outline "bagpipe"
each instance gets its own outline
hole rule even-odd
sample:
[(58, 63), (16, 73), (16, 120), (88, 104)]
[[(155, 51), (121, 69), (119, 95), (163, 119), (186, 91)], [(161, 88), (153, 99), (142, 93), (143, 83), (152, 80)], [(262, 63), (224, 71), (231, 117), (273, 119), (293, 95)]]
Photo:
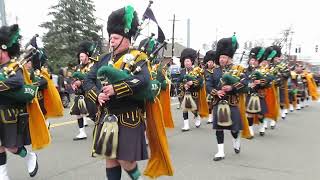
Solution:
[(254, 68), (248, 77), (250, 80), (250, 82), (253, 82), (255, 80), (261, 80), (263, 81), (267, 79), (271, 79), (270, 78), (274, 72), (272, 72), (271, 73), (270, 68), (264, 67), (257, 67), (259, 68)]
[(161, 90), (166, 90), (167, 86), (170, 82), (167, 81), (170, 81), (167, 73), (168, 67), (168, 62), (164, 62), (163, 64), (162, 62), (158, 64), (154, 64), (152, 67), (151, 72), (152, 79), (155, 79), (161, 83)]
[(281, 62), (277, 64), (271, 64), (271, 67), (269, 72), (270, 74), (273, 78), (273, 80), (275, 80), (276, 85), (279, 85), (283, 79), (287, 79), (290, 75), (290, 70), (289, 66), (287, 62)]
[[(231, 118), (231, 111), (230, 104), (236, 105), (233, 103), (235, 102), (239, 102), (239, 97), (235, 96), (231, 94), (227, 94), (220, 98), (220, 99), (218, 103), (217, 110), (217, 114), (218, 120), (217, 124), (220, 126), (226, 127), (230, 126), (234, 123), (233, 122)], [(245, 78), (244, 75), (242, 66), (238, 65), (239, 66), (233, 66), (228, 69), (224, 71), (222, 76), (220, 79), (220, 86), (222, 87), (228, 85), (234, 87), (236, 87), (242, 83)], [(242, 87), (239, 91), (240, 92), (246, 92), (247, 88), (246, 87)]]
[(195, 82), (197, 79), (198, 81), (200, 89), (203, 85), (204, 81), (203, 82), (204, 76), (204, 70), (199, 67), (195, 67), (192, 71), (187, 74), (184, 75), (182, 79), (182, 83), (180, 88), (182, 88), (181, 91), (182, 94), (179, 95), (183, 97), (181, 104), (181, 108), (182, 107), (184, 111), (189, 111), (187, 110), (193, 111), (198, 109), (196, 101), (192, 98), (192, 95), (189, 89), (187, 89), (183, 86), (188, 82), (191, 81)]
[[(82, 81), (84, 80), (87, 74), (90, 70), (90, 68), (94, 65), (95, 61), (91, 61), (86, 65), (84, 67), (82, 63), (80, 63), (77, 68), (77, 69), (72, 75), (73, 81), (79, 80)], [(88, 58), (91, 59), (91, 57)]]
[[(11, 60), (11, 63), (6, 67), (4, 67), (2, 72), (0, 72), (0, 81), (4, 81), (12, 76), (14, 76), (18, 70), (22, 69), (24, 74), (26, 71), (23, 66), (29, 61), (27, 60), (31, 59), (37, 52), (36, 48), (31, 47), (33, 48), (27, 49), (23, 54), (22, 53), (18, 59), (19, 60), (15, 59)], [(14, 90), (7, 91), (0, 94), (2, 95), (18, 102), (25, 103), (31, 102), (37, 94), (38, 88), (37, 86), (24, 84), (22, 88)]]
[[(97, 73), (97, 76), (103, 85), (114, 84), (128, 79), (133, 77), (141, 71), (143, 66), (150, 66), (150, 58), (152, 58), (165, 46), (166, 42), (160, 44), (151, 52), (147, 53), (147, 49), (148, 41), (146, 41), (139, 50), (134, 50), (132, 44), (130, 47), (127, 54), (125, 54), (123, 58), (119, 68), (116, 67), (111, 59), (108, 64), (109, 65), (105, 65), (100, 68)], [(161, 88), (161, 83), (156, 79), (152, 79), (147, 86), (136, 94), (133, 98), (138, 100), (142, 100), (153, 101), (156, 96), (160, 93)], [(150, 41), (153, 37), (154, 33), (149, 38)], [(113, 51), (111, 51), (111, 57), (113, 57)], [(134, 38), (133, 42), (136, 40)]]
[(203, 85), (203, 79), (204, 71), (203, 69), (199, 67), (195, 67), (194, 69), (193, 67), (193, 70), (187, 74), (186, 73), (182, 79), (183, 82), (185, 83), (189, 81), (193, 81), (199, 78), (201, 78), (199, 84), (202, 85)]
[(250, 75), (248, 76), (249, 80), (249, 86), (250, 90), (249, 91), (250, 97), (247, 104), (246, 111), (246, 112), (254, 114), (255, 113), (257, 113), (261, 111), (261, 108), (260, 99), (258, 95), (258, 90), (256, 86), (250, 86), (251, 83), (254, 83), (255, 80), (259, 80), (261, 81), (265, 79), (266, 78), (265, 74), (263, 74), (260, 70), (259, 72), (259, 68), (252, 68), (252, 71)]
[[(244, 69), (239, 65), (237, 65), (232, 67), (228, 70), (224, 71), (222, 77), (220, 79), (220, 85), (222, 86), (226, 85), (235, 86), (240, 83), (242, 83), (245, 79)], [(244, 87), (242, 89), (241, 87), (241, 92), (246, 92), (248, 88)]]

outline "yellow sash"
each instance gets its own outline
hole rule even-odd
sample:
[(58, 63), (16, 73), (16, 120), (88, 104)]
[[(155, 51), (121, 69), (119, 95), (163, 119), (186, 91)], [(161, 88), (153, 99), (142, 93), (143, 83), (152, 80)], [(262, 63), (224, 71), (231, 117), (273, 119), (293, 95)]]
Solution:
[(162, 114), (164, 115), (163, 116), (164, 124), (166, 128), (174, 128), (174, 124), (171, 111), (170, 91), (170, 81), (166, 81), (168, 82), (167, 85), (166, 90), (161, 90), (159, 96), (158, 96), (160, 101), (163, 112), (166, 112)]
[(199, 116), (202, 118), (208, 117), (209, 115), (209, 108), (207, 100), (206, 89), (205, 89), (206, 87), (205, 80), (202, 87), (199, 91), (198, 102), (198, 106)]
[(268, 109), (268, 113), (265, 114), (265, 117), (268, 118), (272, 119), (276, 121), (277, 121), (278, 116), (280, 111), (280, 107), (278, 103), (278, 97), (274, 83), (272, 83), (272, 86), (268, 88), (266, 88), (265, 93), (266, 91), (265, 100), (266, 98), (266, 102)]
[[(152, 178), (156, 178), (162, 175), (166, 175), (171, 176), (173, 175), (173, 167), (171, 162), (167, 138), (163, 121), (163, 113), (160, 102), (157, 97), (154, 102), (146, 102), (146, 111), (147, 135), (149, 142), (149, 146), (151, 153), (150, 158), (148, 161), (147, 166), (144, 172), (145, 175)], [(119, 69), (123, 61), (123, 55), (114, 65), (114, 67)], [(143, 53), (137, 58), (136, 62), (147, 59), (147, 56)], [(134, 57), (139, 53), (139, 51), (134, 50), (130, 52)], [(152, 69), (148, 63), (148, 65), (149, 71)]]
[(246, 106), (245, 102), (246, 98), (245, 99), (245, 94), (240, 94), (239, 97), (239, 105), (238, 105), (241, 117), (242, 126), (243, 128), (242, 133), (242, 137), (245, 138), (250, 138), (251, 136), (249, 129), (249, 125), (248, 120), (246, 114)]
[(44, 102), (45, 108), (47, 112), (46, 117), (54, 117), (63, 116), (64, 109), (59, 93), (54, 84), (54, 83), (50, 77), (49, 73), (44, 68), (40, 71), (43, 76), (47, 81), (47, 87), (48, 88), (44, 89)]
[(313, 78), (313, 75), (310, 73), (308, 73), (304, 76), (306, 76), (307, 83), (309, 95), (313, 98), (311, 99), (315, 101), (318, 100), (319, 96), (318, 92), (317, 91), (317, 86)]
[[(34, 150), (38, 150), (44, 148), (50, 144), (51, 140), (49, 132), (45, 123), (45, 118), (42, 112), (37, 98), (34, 98), (32, 102), (27, 105), (27, 110), (29, 114), (29, 128), (31, 139), (32, 145), (32, 149)], [(23, 72), (24, 80), (26, 84), (32, 84), (32, 82), (28, 73), (27, 74), (28, 71), (24, 68), (23, 67)]]

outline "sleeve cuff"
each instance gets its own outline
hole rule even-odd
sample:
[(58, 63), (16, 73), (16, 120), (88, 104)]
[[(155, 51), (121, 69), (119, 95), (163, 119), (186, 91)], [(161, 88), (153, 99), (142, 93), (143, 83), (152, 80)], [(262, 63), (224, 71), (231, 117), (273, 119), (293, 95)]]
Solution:
[(133, 95), (133, 91), (132, 90), (127, 83), (123, 82), (120, 83), (116, 84), (113, 85), (113, 86), (115, 93), (116, 98), (120, 98)]
[(234, 84), (233, 87), (234, 88), (237, 90), (238, 90), (244, 87), (244, 85), (242, 83), (238, 82)]
[(88, 91), (87, 96), (88, 99), (95, 103), (97, 100), (97, 93), (92, 89)]
[(265, 85), (267, 81), (265, 79), (261, 79), (260, 81), (260, 85), (264, 86)]
[(214, 96), (217, 95), (218, 90), (214, 89), (213, 88), (210, 94)]
[(194, 80), (192, 81), (194, 86), (199, 86), (199, 81), (198, 80)]
[(10, 87), (6, 85), (3, 81), (0, 81), (0, 92), (5, 91), (10, 89)]

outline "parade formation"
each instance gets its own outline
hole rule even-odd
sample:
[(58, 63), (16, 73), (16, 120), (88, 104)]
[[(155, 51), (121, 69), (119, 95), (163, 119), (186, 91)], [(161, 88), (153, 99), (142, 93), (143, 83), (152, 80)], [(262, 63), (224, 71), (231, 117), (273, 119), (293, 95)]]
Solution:
[[(272, 44), (266, 47), (258, 46), (251, 48), (246, 64), (237, 64), (233, 58), (239, 46), (236, 33), (218, 40), (215, 50), (208, 51), (202, 59), (198, 51), (192, 48), (183, 49), (179, 58), (181, 67), (177, 83), (180, 117), (174, 120), (171, 111), (171, 103), (170, 91), (173, 82), (170, 76), (169, 68), (173, 63), (172, 58), (166, 59), (159, 54), (167, 44), (160, 27), (158, 27), (157, 38), (153, 32), (140, 42), (136, 42), (142, 31), (142, 24), (133, 6), (129, 5), (114, 11), (108, 16), (107, 29), (109, 37), (109, 51), (97, 53), (97, 43), (86, 39), (79, 44), (75, 59), (76, 64), (71, 77), (71, 87), (75, 95), (74, 100), (69, 112), (76, 117), (80, 133), (71, 138), (77, 143), (84, 141), (92, 141), (91, 153), (83, 156), (102, 157), (105, 162), (106, 179), (111, 180), (121, 180), (123, 169), (132, 180), (141, 180), (143, 175), (153, 178), (164, 176), (174, 176), (174, 170), (165, 129), (180, 128), (183, 135), (192, 134), (191, 128), (195, 127), (201, 130), (201, 126), (212, 126), (213, 132), (207, 136), (216, 137), (217, 151), (211, 155), (213, 161), (224, 161), (229, 155), (225, 153), (225, 132), (230, 131), (232, 138), (233, 151), (236, 155), (245, 151), (241, 144), (241, 138), (251, 140), (260, 135), (262, 139), (269, 133), (268, 128), (277, 129), (277, 123), (288, 118), (287, 113), (298, 111), (310, 105), (310, 101), (317, 100), (319, 96), (313, 75), (302, 63), (290, 64), (282, 52), (281, 44)], [(35, 36), (25, 48), (21, 48), (19, 26), (15, 24), (10, 26), (1, 26), (0, 32), (0, 180), (9, 180), (7, 164), (7, 153), (12, 153), (25, 159), (30, 177), (37, 176), (39, 165), (35, 151), (50, 147), (51, 139), (49, 118), (63, 116), (64, 110), (60, 95), (53, 82), (51, 73), (47, 67), (48, 60), (46, 49), (38, 47), (36, 42), (39, 37)], [(85, 131), (86, 121), (94, 122), (94, 132)], [(137, 161), (148, 160), (144, 172), (138, 166)], [(183, 127), (174, 126), (177, 121), (183, 121)], [(147, 14), (143, 19), (155, 20)], [(150, 12), (151, 2), (146, 12)], [(26, 149), (30, 145), (32, 150)]]

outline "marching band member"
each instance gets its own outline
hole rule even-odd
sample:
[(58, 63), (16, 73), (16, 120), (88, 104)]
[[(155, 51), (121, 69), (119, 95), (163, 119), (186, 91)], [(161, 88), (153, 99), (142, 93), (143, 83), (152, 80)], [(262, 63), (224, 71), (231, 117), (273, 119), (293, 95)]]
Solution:
[(71, 107), (70, 114), (72, 115), (76, 115), (77, 117), (78, 124), (79, 130), (79, 134), (73, 139), (74, 141), (87, 139), (87, 136), (85, 130), (85, 119), (87, 115), (92, 119), (95, 119), (96, 108), (95, 101), (94, 97), (86, 96), (82, 83), (84, 80), (87, 74), (88, 73), (95, 62), (91, 59), (89, 58), (93, 55), (95, 48), (95, 44), (87, 41), (85, 41), (80, 44), (77, 56), (78, 58), (79, 64), (76, 69), (72, 76), (74, 80), (72, 84), (72, 87), (75, 91), (75, 98), (73, 106)]
[[(132, 6), (127, 6), (112, 12), (108, 19), (108, 24), (107, 28), (110, 39), (110, 45), (112, 52), (101, 56), (99, 61), (94, 65), (86, 77), (84, 83), (84, 90), (88, 92), (90, 96), (95, 96), (100, 106), (97, 114), (94, 140), (93, 155), (104, 155), (106, 158), (106, 175), (109, 180), (121, 180), (122, 167), (127, 172), (131, 179), (136, 180), (143, 178), (136, 162), (148, 159), (148, 154), (145, 135), (146, 126), (151, 154), (151, 158), (149, 159), (145, 175), (156, 177), (162, 175), (172, 175), (172, 169), (169, 158), (166, 139), (162, 117), (161, 106), (158, 99), (156, 97), (159, 92), (159, 84), (152, 84), (150, 73), (150, 66), (145, 53), (137, 50), (133, 50), (131, 46), (131, 38), (137, 34), (139, 22), (137, 15)], [(100, 80), (101, 73), (108, 77)], [(152, 101), (146, 101), (149, 97)], [(146, 122), (144, 119), (146, 113)], [(159, 132), (163, 134), (154, 134)]]
[(216, 129), (216, 136), (218, 144), (218, 151), (212, 160), (217, 161), (223, 160), (225, 156), (224, 149), (224, 130), (230, 130), (233, 137), (233, 147), (236, 154), (240, 153), (240, 137), (239, 133), (242, 128), (242, 121), (240, 112), (239, 107), (239, 95), (245, 88), (244, 82), (240, 79), (238, 75), (234, 75), (233, 71), (235, 67), (236, 68), (232, 61), (232, 59), (238, 47), (238, 44), (235, 36), (229, 38), (224, 38), (219, 40), (217, 46), (217, 59), (216, 64), (220, 65), (215, 68), (212, 78), (212, 87), (211, 94), (213, 97), (213, 129)]
[[(264, 54), (263, 60), (260, 64), (261, 71), (265, 74), (270, 78), (270, 82), (269, 87), (265, 88), (265, 97), (268, 111), (264, 116), (263, 123), (264, 129), (268, 129), (268, 121), (270, 121), (270, 125), (271, 129), (274, 129), (275, 127), (278, 116), (279, 115), (280, 107), (278, 99), (278, 93), (276, 90), (275, 81), (275, 77), (272, 71), (271, 72), (272, 67), (270, 65), (271, 62), (274, 58), (277, 53), (272, 47), (267, 47)], [(260, 131), (260, 135), (264, 136), (264, 134), (261, 128)]]
[(253, 48), (252, 48), (249, 55), (249, 67), (247, 68), (246, 75), (249, 80), (249, 89), (247, 98), (246, 103), (247, 118), (249, 123), (249, 128), (251, 136), (254, 137), (254, 131), (253, 126), (255, 117), (258, 119), (261, 124), (260, 130), (260, 135), (264, 135), (265, 130), (263, 124), (264, 114), (266, 114), (268, 110), (267, 107), (265, 99), (265, 88), (268, 87), (269, 82), (267, 77), (259, 71), (259, 65), (262, 61), (265, 50), (263, 47), (258, 46)]
[[(10, 26), (2, 26), (0, 29), (0, 99), (1, 97), (0, 106), (1, 115), (0, 118), (0, 180), (9, 180), (6, 163), (7, 159), (6, 151), (9, 151), (21, 157), (26, 159), (28, 171), (30, 176), (33, 177), (37, 174), (38, 168), (37, 155), (24, 147), (32, 143), (32, 149), (40, 149), (46, 146), (50, 143), (50, 139), (48, 131), (46, 127), (44, 118), (39, 106), (36, 96), (37, 87), (31, 84), (30, 76), (22, 66), (22, 62), (16, 62), (13, 58), (19, 56), (20, 49), (19, 38), (20, 40), (19, 28), (17, 24)], [(27, 55), (29, 59), (31, 53)], [(26, 59), (24, 56), (21, 61)]]
[(180, 59), (181, 65), (180, 77), (179, 80), (180, 84), (179, 86), (180, 92), (179, 96), (180, 96), (182, 111), (183, 109), (183, 117), (184, 121), (183, 123), (182, 132), (189, 131), (190, 129), (189, 123), (188, 110), (192, 112), (194, 116), (196, 129), (200, 127), (201, 123), (200, 117), (205, 116), (206, 112), (208, 115), (208, 109), (207, 102), (204, 102), (204, 99), (206, 99), (204, 83), (203, 70), (199, 67), (193, 67), (194, 62), (197, 58), (197, 53), (194, 49), (190, 48), (185, 48), (181, 53)]
[(301, 110), (301, 104), (303, 104), (307, 96), (307, 81), (304, 71), (303, 73), (304, 68), (303, 65), (299, 64), (296, 64), (294, 71), (291, 71), (291, 90), (292, 88), (291, 95), (291, 102), (296, 102), (296, 110)]
[(271, 47), (276, 51), (276, 54), (272, 60), (274, 71), (275, 69), (275, 73), (273, 73), (276, 79), (274, 80), (278, 88), (279, 86), (279, 97), (280, 103), (279, 101), (281, 111), (281, 115), (282, 119), (285, 119), (286, 117), (287, 112), (288, 114), (289, 102), (288, 79), (290, 75), (290, 70), (289, 72), (288, 64), (284, 62), (281, 62), (281, 58), (282, 54), (281, 51), (281, 47), (275, 45)]
[(212, 109), (212, 98), (211, 93), (210, 95), (212, 85), (209, 83), (213, 82), (211, 80), (215, 66), (216, 56), (216, 51), (211, 50), (205, 53), (207, 54), (204, 57), (204, 63), (206, 64), (205, 69), (205, 78), (206, 88), (207, 98), (209, 110), (209, 116), (207, 122), (207, 124), (211, 124), (213, 120)]

